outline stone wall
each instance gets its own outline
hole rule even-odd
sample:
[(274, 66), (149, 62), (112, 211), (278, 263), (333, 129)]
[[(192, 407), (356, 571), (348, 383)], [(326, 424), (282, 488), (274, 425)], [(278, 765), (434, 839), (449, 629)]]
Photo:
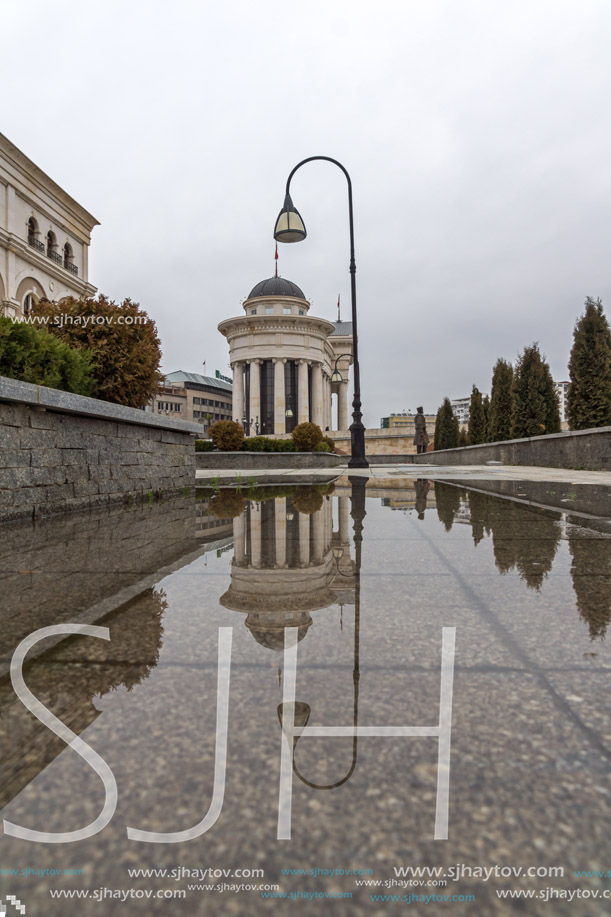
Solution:
[(409, 460), (418, 464), (453, 465), (481, 465), (491, 461), (498, 461), (508, 465), (517, 465), (596, 470), (611, 470), (611, 426), (575, 431), (440, 451), (418, 456), (411, 456)]
[[(365, 447), (366, 455), (377, 457), (391, 455), (404, 456), (416, 453), (416, 447), (413, 442), (414, 435), (406, 432), (397, 432), (393, 430), (371, 428), (365, 430)], [(332, 432), (331, 435), (337, 448), (349, 455), (351, 446), (350, 433), (340, 433)]]
[(199, 429), (198, 425), (163, 417), (139, 410), (0, 377), (0, 518), (5, 520), (26, 517), (36, 517), (157, 494), (177, 493), (195, 484), (195, 458), (193, 436)]
[(196, 453), (196, 469), (201, 470), (247, 470), (333, 468), (347, 463), (347, 457), (331, 453), (290, 453), (238, 452), (225, 452), (215, 451)]

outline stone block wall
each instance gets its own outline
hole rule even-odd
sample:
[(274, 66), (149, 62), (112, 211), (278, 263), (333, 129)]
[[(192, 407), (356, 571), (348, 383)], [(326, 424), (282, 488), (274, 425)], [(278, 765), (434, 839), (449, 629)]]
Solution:
[(145, 497), (150, 493), (168, 495), (195, 484), (195, 458), (193, 436), (197, 425), (164, 418), (132, 408), (127, 408), (12, 380), (0, 379), (0, 520), (35, 517)]

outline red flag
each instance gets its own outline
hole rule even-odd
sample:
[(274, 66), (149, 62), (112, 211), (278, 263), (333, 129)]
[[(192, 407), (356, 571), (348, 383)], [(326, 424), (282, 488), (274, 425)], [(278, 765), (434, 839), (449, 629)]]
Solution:
[(276, 261), (275, 268), (275, 277), (279, 276), (278, 275), (277, 269), (278, 251), (278, 245), (276, 241), (275, 254), (275, 263)]
[(338, 294), (338, 301), (337, 305), (338, 313), (338, 323), (340, 320), (340, 294)]

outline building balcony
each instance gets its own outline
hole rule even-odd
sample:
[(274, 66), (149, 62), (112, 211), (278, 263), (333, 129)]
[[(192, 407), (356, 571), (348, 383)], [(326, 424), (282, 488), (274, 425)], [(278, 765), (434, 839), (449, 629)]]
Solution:
[(37, 251), (44, 253), (45, 249), (44, 244), (33, 235), (28, 235), (28, 244), (32, 247)]
[(51, 250), (47, 250), (46, 254), (48, 258), (49, 258), (57, 264), (61, 266), (63, 265), (63, 260), (61, 254), (55, 251)]
[(78, 276), (78, 269), (76, 265), (74, 263), (70, 262), (64, 260), (64, 264), (63, 265), (66, 270), (70, 271), (73, 275)]

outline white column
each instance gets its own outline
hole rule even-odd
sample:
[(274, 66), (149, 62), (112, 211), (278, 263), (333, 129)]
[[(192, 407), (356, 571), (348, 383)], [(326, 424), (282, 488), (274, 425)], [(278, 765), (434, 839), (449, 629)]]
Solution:
[(313, 536), (312, 553), (312, 561), (314, 565), (321, 564), (323, 559), (324, 549), (325, 517), (324, 505), (321, 509), (312, 515)]
[(308, 566), (310, 559), (310, 515), (306, 514), (300, 513), (298, 522), (299, 526), (299, 554), (300, 564), (303, 566)]
[(338, 498), (339, 508), (339, 534), (341, 545), (348, 544), (350, 539), (350, 525), (349, 498), (346, 496), (341, 496)]
[(326, 425), (332, 430), (332, 389), (330, 377), (329, 375), (326, 375), (326, 406), (327, 414)]
[(274, 358), (274, 434), (284, 434), (286, 431), (286, 419), (285, 414), (286, 408), (285, 385), (285, 360), (280, 358)]
[(245, 547), (245, 519), (244, 514), (241, 514), (233, 519), (234, 554), (234, 560), (236, 565), (241, 566), (244, 564)]
[[(260, 393), (260, 360), (250, 360), (250, 413), (249, 422), (252, 418), (253, 425), (259, 417), (259, 424), (261, 421)], [(253, 427), (251, 434), (255, 434), (255, 428)]]
[(338, 384), (338, 430), (342, 431), (347, 430), (349, 426), (348, 419), (348, 383), (346, 381)]
[(276, 565), (281, 568), (286, 566), (286, 498), (275, 498), (275, 553)]
[(232, 419), (241, 423), (244, 415), (244, 363), (238, 362), (233, 365), (233, 381), (232, 404)]
[(250, 516), (250, 529), (251, 565), (254, 567), (261, 567), (261, 535), (262, 525), (260, 504), (251, 503)]
[(324, 428), (323, 419), (323, 394), (322, 371), (322, 367), (320, 363), (314, 363), (312, 366), (312, 422)]
[(298, 367), (298, 414), (297, 421), (300, 423), (309, 421), (309, 403), (308, 380), (308, 361), (300, 359)]

